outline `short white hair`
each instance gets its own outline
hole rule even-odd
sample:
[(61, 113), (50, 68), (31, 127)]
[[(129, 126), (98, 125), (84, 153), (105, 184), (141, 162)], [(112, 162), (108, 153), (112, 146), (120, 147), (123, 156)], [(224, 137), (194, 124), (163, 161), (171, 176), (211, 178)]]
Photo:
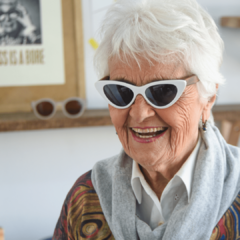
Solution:
[(224, 79), (219, 70), (221, 64), (224, 45), (219, 33), (216, 25), (210, 15), (194, 0), (118, 0), (109, 9), (106, 15), (100, 30), (102, 39), (94, 58), (94, 64), (98, 74), (99, 78), (109, 75), (108, 60), (112, 57), (118, 57), (123, 61), (127, 61), (128, 57), (134, 58), (138, 63), (139, 56), (147, 58), (150, 64), (152, 60), (165, 63), (172, 62), (177, 63), (181, 62), (187, 72), (197, 75), (200, 81), (197, 85), (200, 96), (205, 98), (209, 98), (216, 94), (216, 84), (220, 85), (224, 83)]

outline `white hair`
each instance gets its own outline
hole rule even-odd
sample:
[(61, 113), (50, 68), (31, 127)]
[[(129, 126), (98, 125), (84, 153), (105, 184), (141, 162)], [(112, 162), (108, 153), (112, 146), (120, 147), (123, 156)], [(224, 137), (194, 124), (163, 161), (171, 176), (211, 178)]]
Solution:
[(102, 40), (96, 52), (94, 59), (94, 64), (100, 78), (109, 75), (108, 60), (112, 57), (118, 57), (123, 61), (127, 61), (128, 57), (133, 58), (140, 64), (138, 60), (142, 57), (146, 58), (151, 65), (151, 60), (166, 63), (182, 63), (188, 73), (197, 75), (200, 81), (197, 85), (200, 96), (204, 98), (209, 98), (216, 94), (216, 84), (220, 85), (224, 83), (224, 79), (219, 70), (222, 60), (222, 56), (224, 45), (222, 40), (217, 30), (217, 27), (210, 15), (194, 0), (118, 0), (109, 9), (105, 17), (101, 30)]

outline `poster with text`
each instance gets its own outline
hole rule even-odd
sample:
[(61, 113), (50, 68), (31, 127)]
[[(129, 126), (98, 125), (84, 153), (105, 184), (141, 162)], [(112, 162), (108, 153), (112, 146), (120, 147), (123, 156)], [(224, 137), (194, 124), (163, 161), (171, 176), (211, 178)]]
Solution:
[(0, 87), (46, 85), (65, 84), (63, 41), (62, 19), (61, 0), (0, 0), (0, 83)]

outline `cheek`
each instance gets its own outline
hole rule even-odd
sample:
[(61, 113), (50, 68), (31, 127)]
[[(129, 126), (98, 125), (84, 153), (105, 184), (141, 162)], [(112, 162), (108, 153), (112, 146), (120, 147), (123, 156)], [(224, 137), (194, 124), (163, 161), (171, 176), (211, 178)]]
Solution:
[(171, 133), (173, 132), (178, 133), (182, 132), (186, 132), (187, 129), (189, 129), (190, 122), (189, 115), (189, 110), (185, 108), (180, 107), (175, 104), (175, 105), (169, 108), (162, 111), (158, 114), (167, 125), (170, 129)]
[(118, 129), (126, 128), (126, 123), (128, 118), (129, 112), (129, 110), (127, 109), (122, 109), (124, 110), (118, 109), (117, 109), (113, 107), (110, 105), (109, 104), (109, 109), (110, 115), (112, 122), (115, 127), (116, 131)]
[(189, 86), (185, 91), (179, 100), (178, 100), (175, 105), (174, 103), (173, 110), (175, 114), (173, 114), (173, 119), (175, 119), (175, 124), (177, 128), (181, 129), (186, 133), (192, 132), (193, 128), (196, 132), (198, 126), (198, 122), (200, 118), (202, 111), (202, 107), (199, 96), (196, 86)]
[(129, 110), (127, 109), (120, 110), (115, 108), (110, 105), (109, 106), (109, 110), (112, 122), (115, 128), (118, 135), (118, 137), (121, 142), (124, 149), (128, 152), (129, 148), (128, 139), (128, 133), (127, 122), (129, 114)]
[(198, 130), (198, 124), (202, 111), (202, 105), (201, 105), (198, 93), (196, 89), (188, 89), (178, 101), (174, 105), (169, 108), (162, 110), (157, 110), (158, 114), (163, 120), (170, 128), (171, 136), (171, 141), (184, 141), (185, 137), (189, 138), (190, 135), (195, 134)]

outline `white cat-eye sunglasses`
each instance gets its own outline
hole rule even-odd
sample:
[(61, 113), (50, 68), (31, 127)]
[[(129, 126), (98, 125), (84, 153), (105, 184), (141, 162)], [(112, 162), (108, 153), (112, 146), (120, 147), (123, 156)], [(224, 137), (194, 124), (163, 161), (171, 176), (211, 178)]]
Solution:
[(197, 83), (199, 81), (198, 76), (194, 75), (185, 79), (169, 80), (161, 80), (152, 82), (143, 86), (135, 86), (128, 83), (123, 82), (115, 80), (108, 80), (110, 77), (106, 77), (99, 81), (95, 83), (95, 87), (103, 98), (106, 99), (109, 104), (116, 108), (121, 109), (125, 109), (133, 104), (137, 95), (141, 94), (147, 102), (149, 104), (155, 108), (160, 109), (164, 109), (169, 107), (173, 105), (181, 96), (187, 86)]

